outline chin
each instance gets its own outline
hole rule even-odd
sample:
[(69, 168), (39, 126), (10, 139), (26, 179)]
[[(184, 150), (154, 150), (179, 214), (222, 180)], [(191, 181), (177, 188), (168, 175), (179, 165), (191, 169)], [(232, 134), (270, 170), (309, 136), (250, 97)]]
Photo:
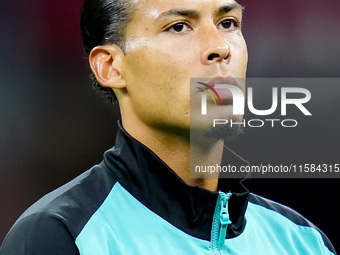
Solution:
[[(219, 116), (215, 119), (216, 118), (207, 117), (192, 121), (190, 126), (191, 130), (190, 132), (192, 141), (194, 139), (206, 138), (214, 140), (220, 140), (229, 141), (234, 139), (240, 135), (244, 133), (244, 126), (239, 124), (231, 125), (231, 123), (242, 123), (243, 119), (243, 115), (238, 115), (236, 116), (232, 115), (230, 116), (222, 116), (224, 117)], [(221, 120), (218, 122), (216, 122), (214, 126), (214, 120)]]

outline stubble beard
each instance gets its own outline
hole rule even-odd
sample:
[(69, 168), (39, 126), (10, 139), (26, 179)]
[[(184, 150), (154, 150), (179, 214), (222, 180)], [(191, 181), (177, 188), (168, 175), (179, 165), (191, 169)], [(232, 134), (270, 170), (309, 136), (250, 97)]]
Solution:
[[(217, 140), (224, 140), (224, 142), (232, 141), (232, 140), (236, 139), (239, 135), (244, 133), (244, 129), (245, 129), (242, 123), (242, 119), (238, 118), (234, 116), (229, 120), (227, 124), (218, 124), (214, 127), (212, 127), (205, 132), (204, 135), (205, 137), (210, 138)], [(240, 123), (238, 124), (233, 124), (231, 127), (231, 119), (233, 123)]]

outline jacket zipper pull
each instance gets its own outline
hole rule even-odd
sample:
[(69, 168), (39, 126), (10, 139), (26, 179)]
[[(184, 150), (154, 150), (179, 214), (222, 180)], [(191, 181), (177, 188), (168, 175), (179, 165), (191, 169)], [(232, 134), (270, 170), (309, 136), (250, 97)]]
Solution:
[(220, 247), (224, 245), (226, 236), (227, 230), (228, 225), (232, 223), (229, 218), (228, 205), (229, 198), (233, 195), (229, 191), (229, 193), (225, 195), (221, 198), (220, 222), (219, 243), (218, 241)]

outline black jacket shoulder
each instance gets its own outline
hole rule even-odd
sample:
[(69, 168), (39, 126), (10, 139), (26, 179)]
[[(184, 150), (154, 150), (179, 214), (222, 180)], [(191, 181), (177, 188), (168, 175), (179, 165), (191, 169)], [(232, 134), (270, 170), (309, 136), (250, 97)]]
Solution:
[(79, 255), (75, 240), (86, 223), (103, 202), (116, 182), (108, 172), (103, 168), (97, 165), (61, 187), (44, 196), (24, 212), (15, 223), (7, 235), (0, 249), (0, 255), (42, 255), (46, 254), (57, 255)]

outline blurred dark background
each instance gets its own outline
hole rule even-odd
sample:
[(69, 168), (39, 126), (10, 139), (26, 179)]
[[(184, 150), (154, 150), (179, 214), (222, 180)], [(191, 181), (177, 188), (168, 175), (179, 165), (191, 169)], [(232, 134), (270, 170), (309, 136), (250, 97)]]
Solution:
[[(83, 50), (79, 27), (81, 0), (68, 1), (64, 0), (1, 1), (0, 8), (0, 209), (0, 243), (11, 226), (24, 210), (41, 197), (101, 161), (103, 152), (113, 146), (119, 112), (117, 105), (111, 105), (93, 91), (88, 76), (90, 72), (86, 54)], [(340, 78), (340, 15), (340, 2), (336, 0), (263, 1), (240, 0), (241, 5), (246, 5), (243, 32), (248, 44), (249, 56), (248, 77), (267, 77)], [(238, 139), (230, 143), (230, 147), (254, 164), (270, 162), (274, 163), (340, 163), (339, 157), (338, 108), (337, 96), (338, 88), (320, 87), (320, 93), (326, 92), (333, 96), (327, 101), (327, 110), (320, 104), (311, 108), (325, 113), (321, 116), (322, 124), (306, 122), (310, 125), (310, 129), (289, 131), (280, 129), (249, 130)], [(308, 218), (328, 235), (336, 249), (340, 251), (339, 237), (340, 215), (339, 203), (340, 179), (253, 179), (253, 191), (264, 196), (290, 206)], [(312, 100), (319, 94), (313, 87)]]

